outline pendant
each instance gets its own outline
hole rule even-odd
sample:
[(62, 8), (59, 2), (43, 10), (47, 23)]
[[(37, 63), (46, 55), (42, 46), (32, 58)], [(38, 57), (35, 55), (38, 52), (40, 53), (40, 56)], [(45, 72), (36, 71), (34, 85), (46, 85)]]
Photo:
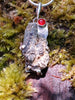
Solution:
[(38, 74), (41, 74), (41, 71), (45, 68), (47, 67), (49, 60), (49, 50), (47, 41), (48, 31), (48, 24), (45, 19), (41, 18), (37, 18), (39, 19), (35, 22), (35, 20), (32, 22), (27, 24), (29, 25), (27, 26), (24, 34), (24, 40), (22, 45), (21, 43), (20, 50), (21, 50), (23, 55), (24, 55), (25, 59), (25, 71), (28, 72), (34, 71), (35, 72)]
[(46, 39), (48, 34), (48, 30), (46, 25), (42, 27), (41, 28), (38, 24), (37, 26), (37, 22), (32, 23), (34, 22), (30, 23), (29, 23), (25, 31), (23, 44), (20, 46), (20, 48), (22, 52), (23, 56), (24, 54), (25, 60), (25, 71), (28, 72), (33, 71), (37, 73), (37, 74), (41, 74), (41, 71), (45, 68), (47, 67), (49, 60), (49, 49), (47, 45), (47, 40)]

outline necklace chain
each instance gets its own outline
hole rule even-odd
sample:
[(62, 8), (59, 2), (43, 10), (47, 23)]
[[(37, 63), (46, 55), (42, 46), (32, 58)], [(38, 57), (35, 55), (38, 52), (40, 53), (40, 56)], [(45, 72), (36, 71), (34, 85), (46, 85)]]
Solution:
[[(48, 3), (40, 5), (43, 7), (45, 7), (52, 3), (54, 0), (49, 1)], [(29, 2), (35, 6), (39, 6), (39, 4), (33, 2), (32, 0), (28, 0)]]

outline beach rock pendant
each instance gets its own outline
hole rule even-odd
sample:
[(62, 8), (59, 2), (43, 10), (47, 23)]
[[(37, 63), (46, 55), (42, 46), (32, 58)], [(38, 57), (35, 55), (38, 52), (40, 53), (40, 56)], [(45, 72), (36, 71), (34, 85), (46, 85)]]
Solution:
[(38, 22), (33, 22), (28, 24), (28, 26), (27, 26), (25, 31), (23, 44), (20, 46), (21, 51), (22, 49), (22, 54), (24, 55), (25, 59), (25, 71), (28, 72), (33, 71), (37, 73), (37, 74), (41, 74), (41, 70), (47, 67), (49, 60), (49, 50), (47, 41), (48, 31), (47, 26), (48, 26), (45, 22), (43, 26), (38, 24), (40, 23), (39, 19)]

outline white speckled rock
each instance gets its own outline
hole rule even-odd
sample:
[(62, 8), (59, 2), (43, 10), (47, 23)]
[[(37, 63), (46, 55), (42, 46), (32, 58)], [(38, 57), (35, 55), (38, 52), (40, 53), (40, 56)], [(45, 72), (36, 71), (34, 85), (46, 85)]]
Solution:
[(41, 73), (41, 70), (47, 67), (49, 60), (49, 49), (47, 45), (48, 44), (46, 39), (42, 37), (37, 35), (37, 24), (36, 23), (32, 24), (34, 23), (29, 23), (25, 31), (24, 40), (23, 45), (21, 47), (22, 52), (25, 57), (25, 67), (26, 71), (30, 71), (30, 70), (34, 71), (38, 73)]

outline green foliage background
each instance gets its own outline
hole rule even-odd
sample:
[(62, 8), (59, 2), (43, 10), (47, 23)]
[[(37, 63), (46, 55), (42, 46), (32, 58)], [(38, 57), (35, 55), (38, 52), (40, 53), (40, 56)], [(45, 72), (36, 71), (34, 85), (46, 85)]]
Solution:
[[(11, 93), (5, 95), (6, 99), (7, 100), (9, 99), (6, 98), (10, 98), (9, 100), (13, 100), (11, 99), (14, 98), (14, 100), (23, 100), (27, 98), (27, 96), (25, 95), (23, 95), (23, 98), (20, 98), (22, 95), (13, 95), (13, 92), (11, 85), (10, 87), (10, 82), (6, 80), (10, 80), (11, 80), (12, 76), (11, 74), (10, 76), (9, 69), (12, 74), (15, 70), (17, 70), (18, 74), (20, 70), (20, 75), (24, 74), (24, 72), (22, 72), (24, 67), (24, 58), (22, 55), (20, 50), (19, 49), (20, 43), (23, 41), (24, 31), (28, 23), (28, 22), (32, 21), (33, 18), (36, 17), (36, 11), (35, 13), (36, 8), (34, 6), (30, 5), (28, 1), (20, 0), (0, 0), (0, 72), (1, 70), (0, 79), (0, 95), (2, 99), (0, 100), (4, 100), (4, 95), (7, 91), (7, 85), (1, 86), (1, 81), (3, 85), (5, 82), (3, 81), (6, 76), (8, 78), (4, 81), (7, 81), (8, 87), (12, 92), (9, 92)], [(75, 87), (75, 0), (54, 0), (54, 2), (50, 5), (44, 8), (42, 8), (42, 10), (40, 14), (40, 17), (46, 18), (46, 19), (49, 23), (49, 31), (48, 42), (50, 50), (50, 64), (48, 65), (52, 66), (58, 63), (58, 64), (62, 64), (66, 66), (66, 69), (61, 71), (63, 71), (63, 76), (62, 80), (69, 79), (72, 81), (72, 86)], [(24, 87), (25, 85), (29, 87), (31, 86), (26, 84), (25, 84), (22, 85), (23, 93), (25, 88)], [(17, 85), (21, 81), (24, 83), (26, 82), (24, 81), (19, 79), (16, 83)], [(40, 1), (44, 3), (45, 3), (49, 0), (42, 0)], [(16, 85), (15, 85), (15, 81), (14, 82), (15, 87), (14, 88), (20, 87)], [(13, 81), (15, 77), (16, 77), (16, 75), (15, 73), (13, 77)], [(29, 90), (27, 90), (29, 94), (26, 95), (30, 96)], [(18, 91), (15, 93), (17, 94), (20, 92)], [(36, 2), (41, 0), (35, 0), (33, 0), (36, 1)], [(18, 67), (22, 68), (21, 72), (20, 69)], [(7, 70), (5, 71), (2, 70)], [(14, 10), (14, 14), (13, 12)], [(5, 91), (4, 89), (5, 87)], [(16, 91), (15, 89), (14, 91)], [(15, 99), (16, 98), (18, 99)]]
[(10, 64), (8, 67), (3, 69), (3, 71), (1, 71), (0, 78), (0, 100), (28, 100), (27, 98), (29, 95), (30, 97), (33, 91), (32, 86), (31, 88), (31, 83), (27, 84), (25, 80), (27, 76), (27, 74), (25, 74), (23, 69), (20, 65), (19, 67), (14, 63), (15, 64)]

